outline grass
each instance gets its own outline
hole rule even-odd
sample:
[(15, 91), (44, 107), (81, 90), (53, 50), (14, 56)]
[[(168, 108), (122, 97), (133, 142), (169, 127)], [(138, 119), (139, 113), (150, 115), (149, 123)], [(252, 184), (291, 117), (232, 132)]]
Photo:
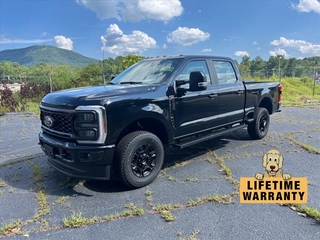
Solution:
[(213, 202), (223, 204), (229, 204), (234, 203), (231, 195), (212, 195), (208, 196), (200, 197), (195, 200), (191, 200), (186, 203), (186, 207), (192, 207), (197, 206), (201, 204), (209, 202)]
[(124, 218), (137, 216), (141, 216), (147, 213), (146, 212), (143, 208), (140, 208), (136, 206), (132, 203), (129, 203), (125, 205), (126, 210), (120, 213), (113, 214), (107, 215), (104, 218), (105, 221), (111, 221)]
[(66, 228), (78, 228), (87, 225), (92, 224), (98, 221), (99, 220), (95, 217), (91, 218), (86, 218), (81, 216), (83, 215), (80, 213), (76, 214), (74, 214), (69, 218), (64, 218), (63, 221), (63, 226)]
[(0, 236), (3, 235), (11, 235), (18, 234), (20, 232), (20, 228), (22, 224), (22, 221), (21, 220), (18, 220), (14, 221), (5, 225), (6, 226), (0, 227)]
[(150, 196), (154, 193), (152, 191), (148, 190), (146, 190), (145, 195), (146, 196)]
[(183, 239), (182, 234), (183, 233), (179, 232), (178, 233), (179, 240), (197, 240), (196, 236), (200, 234), (200, 230), (194, 230), (190, 235), (188, 238), (184, 238)]
[[(283, 87), (282, 100), (282, 106), (300, 106), (316, 104), (320, 104), (320, 84), (315, 84), (315, 94), (313, 97), (314, 80), (307, 77), (297, 78), (290, 77), (286, 77), (281, 79), (281, 83)], [(273, 79), (257, 79), (257, 81), (263, 80), (264, 81), (279, 81), (279, 79), (275, 78)]]
[(67, 196), (63, 196), (61, 197), (55, 201), (57, 204), (61, 204), (65, 202), (69, 197)]
[(34, 174), (33, 176), (34, 180), (35, 183), (40, 181), (42, 178), (39, 166), (30, 161), (28, 161), (29, 165), (32, 167)]
[(312, 100), (320, 102), (320, 86), (319, 84), (315, 84), (315, 94), (313, 97), (313, 90), (314, 84), (313, 80), (305, 77), (300, 79), (296, 78), (283, 78), (281, 82), (281, 83), (283, 87), (283, 94), (282, 98), (284, 105), (289, 104), (304, 104), (308, 103), (308, 101)]
[(199, 179), (197, 178), (191, 178), (187, 177), (185, 181), (190, 182), (199, 182)]
[(175, 216), (171, 213), (171, 211), (164, 210), (160, 212), (160, 214), (165, 221), (170, 222), (174, 221), (175, 220)]
[(311, 153), (318, 154), (320, 155), (320, 150), (308, 144), (301, 142), (297, 140), (291, 135), (287, 136), (286, 138), (289, 140), (302, 148)]
[(283, 206), (288, 206), (293, 210), (303, 214), (307, 217), (309, 217), (315, 219), (316, 221), (320, 221), (320, 212), (315, 208), (307, 206), (303, 204), (283, 204)]
[(38, 210), (34, 217), (35, 220), (40, 218), (41, 217), (46, 215), (50, 212), (50, 208), (48, 203), (47, 201), (47, 197), (43, 190), (41, 190), (37, 192), (37, 194)]
[(211, 163), (213, 164), (218, 163), (220, 165), (221, 169), (220, 171), (225, 173), (228, 177), (232, 178), (232, 173), (230, 168), (225, 164), (225, 160), (223, 158), (216, 156), (218, 155), (214, 152), (209, 152), (209, 155), (206, 160)]
[(0, 187), (4, 187), (8, 184), (4, 181), (1, 181), (0, 183)]
[[(26, 111), (29, 112), (34, 112), (37, 117), (40, 118), (40, 113), (39, 104), (40, 100), (39, 102), (29, 101), (27, 103), (28, 107)], [(0, 107), (0, 115), (4, 114), (5, 113), (9, 112), (9, 109), (2, 107)], [(22, 108), (21, 107), (21, 103), (19, 103), (18, 109)]]

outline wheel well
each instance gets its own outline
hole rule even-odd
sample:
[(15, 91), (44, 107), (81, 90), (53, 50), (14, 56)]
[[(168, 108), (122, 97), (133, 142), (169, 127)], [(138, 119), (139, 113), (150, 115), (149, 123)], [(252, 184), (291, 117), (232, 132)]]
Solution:
[(259, 107), (264, 108), (266, 108), (268, 110), (269, 114), (272, 114), (272, 104), (271, 99), (266, 97), (267, 98), (265, 98), (260, 102)]
[(129, 124), (121, 133), (118, 138), (117, 142), (118, 142), (126, 135), (130, 133), (135, 131), (142, 130), (150, 132), (154, 134), (160, 139), (163, 144), (167, 144), (168, 142), (168, 135), (166, 127), (159, 121), (151, 118), (144, 118), (135, 121)]

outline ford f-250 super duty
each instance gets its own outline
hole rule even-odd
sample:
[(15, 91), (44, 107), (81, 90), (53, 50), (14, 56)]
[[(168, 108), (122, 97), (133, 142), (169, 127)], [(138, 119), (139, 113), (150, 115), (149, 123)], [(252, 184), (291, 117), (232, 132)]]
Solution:
[(263, 139), (268, 132), (270, 120), (269, 115), (280, 110), (282, 88), (280, 84), (275, 82), (243, 82), (237, 67), (232, 59), (223, 57), (199, 56), (179, 56), (150, 59), (141, 61), (122, 72), (106, 85), (78, 88), (54, 92), (46, 95), (40, 103), (42, 130), (39, 135), (39, 143), (44, 151), (48, 156), (48, 163), (54, 168), (70, 176), (83, 178), (100, 179), (109, 179), (112, 169), (119, 180), (130, 187), (135, 188), (146, 186), (156, 178), (164, 163), (164, 146), (174, 146), (183, 148), (229, 133), (238, 129), (247, 127), (248, 133), (253, 139)]

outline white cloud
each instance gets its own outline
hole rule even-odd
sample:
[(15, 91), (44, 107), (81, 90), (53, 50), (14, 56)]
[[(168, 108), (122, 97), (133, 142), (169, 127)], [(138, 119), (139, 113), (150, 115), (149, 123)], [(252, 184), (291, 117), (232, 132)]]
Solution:
[(200, 52), (212, 52), (212, 49), (210, 48), (206, 48), (208, 49), (204, 49)]
[(108, 52), (115, 55), (123, 55), (131, 53), (141, 54), (143, 52), (149, 49), (157, 47), (156, 42), (153, 38), (148, 36), (146, 33), (136, 30), (129, 34), (124, 34), (117, 24), (110, 24), (106, 31), (105, 35), (100, 38), (103, 45), (101, 48)]
[(47, 36), (48, 34), (48, 32), (44, 32), (40, 35), (43, 36)]
[(315, 12), (319, 14), (320, 14), (320, 2), (316, 0), (299, 0), (299, 4), (292, 4), (292, 7), (298, 11), (301, 12)]
[(55, 36), (54, 39), (57, 45), (57, 47), (68, 50), (72, 50), (73, 48), (73, 41), (69, 38), (67, 38), (63, 36), (59, 35), (60, 36)]
[(8, 38), (3, 35), (0, 35), (0, 44), (39, 44), (47, 42), (51, 42), (53, 40), (51, 39), (24, 39), (12, 38)]
[(269, 51), (270, 56), (271, 56), (275, 57), (279, 55), (284, 55), (282, 56), (287, 57), (289, 56), (285, 50), (280, 48), (277, 48), (273, 51)]
[(275, 40), (269, 43), (272, 44), (270, 45), (277, 47), (289, 48), (293, 48), (299, 51), (304, 54), (307, 54), (320, 55), (320, 44), (315, 44), (302, 40), (287, 39), (281, 36), (279, 40)]
[(236, 37), (231, 37), (222, 39), (222, 41), (232, 41), (237, 39), (241, 39), (241, 37), (235, 36)]
[(129, 0), (131, 1), (123, 0), (106, 0), (102, 1), (92, 0), (76, 0), (77, 3), (95, 12), (100, 19), (115, 18), (125, 21), (137, 22), (146, 19), (151, 19), (158, 20), (166, 22), (172, 19), (172, 18), (180, 16), (182, 14), (183, 10), (180, 0)]
[(250, 56), (248, 52), (246, 51), (238, 51), (233, 54), (238, 57)]
[(163, 44), (162, 48), (165, 49), (167, 49), (167, 44)]
[(253, 45), (257, 45), (259, 44), (255, 41), (251, 44)]
[(172, 43), (174, 43), (185, 46), (189, 46), (195, 44), (199, 42), (208, 40), (210, 36), (209, 32), (204, 32), (197, 28), (177, 27), (179, 28), (167, 35), (167, 42)]

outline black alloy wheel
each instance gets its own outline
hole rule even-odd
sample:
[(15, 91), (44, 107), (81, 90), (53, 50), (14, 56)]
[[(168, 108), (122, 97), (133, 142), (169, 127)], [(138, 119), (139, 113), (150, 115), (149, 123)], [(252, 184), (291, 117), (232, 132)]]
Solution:
[(256, 117), (254, 121), (247, 126), (248, 133), (252, 139), (260, 139), (264, 138), (267, 134), (269, 129), (270, 122), (270, 118), (268, 110), (264, 108), (257, 108), (255, 115)]
[(145, 131), (135, 131), (124, 136), (117, 145), (114, 162), (114, 170), (117, 177), (119, 181), (131, 188), (138, 188), (143, 187), (153, 182), (159, 173), (163, 165), (164, 159), (164, 150), (163, 145), (161, 141), (157, 136), (152, 133)]

